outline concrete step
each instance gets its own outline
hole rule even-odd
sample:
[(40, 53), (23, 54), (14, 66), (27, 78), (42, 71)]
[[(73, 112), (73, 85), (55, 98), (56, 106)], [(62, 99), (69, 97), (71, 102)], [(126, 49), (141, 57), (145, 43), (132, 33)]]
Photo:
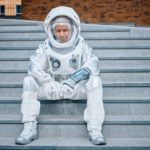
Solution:
[(6, 25), (16, 25), (14, 26), (21, 25), (28, 25), (28, 24), (32, 25), (36, 25), (40, 23), (39, 21), (28, 20), (18, 19), (12, 19), (8, 18), (10, 19), (0, 18), (0, 25), (3, 25), (1, 26)]
[(15, 138), (16, 137), (4, 137), (0, 138), (0, 149), (7, 150), (17, 150), (26, 149), (39, 150), (43, 149), (44, 150), (90, 150), (88, 149), (93, 150), (148, 150), (150, 149), (150, 145), (149, 138), (107, 138), (107, 145), (103, 146), (98, 146), (92, 145), (88, 139), (86, 138), (79, 138), (81, 137), (76, 138), (72, 138), (68, 137), (68, 138), (57, 137), (53, 137), (49, 138), (49, 137), (44, 138), (40, 137), (39, 139), (34, 141), (28, 145), (23, 146), (14, 144)]
[(46, 39), (47, 37), (45, 33), (43, 32), (23, 32), (17, 33), (19, 32), (15, 33), (15, 32), (10, 33), (12, 32), (7, 32), (5, 33), (1, 33), (0, 36), (0, 40), (10, 39), (8, 40), (15, 39), (13, 40), (20, 39), (20, 40), (23, 39)]
[(149, 83), (150, 78), (150, 74), (148, 72), (144, 73), (140, 72), (139, 74), (139, 72), (133, 73), (128, 73), (122, 72), (124, 73), (100, 73), (100, 77), (102, 78), (103, 83), (111, 83), (115, 82), (116, 83), (126, 83), (124, 84), (128, 83), (132, 83), (130, 84), (135, 83)]
[[(24, 24), (18, 24), (10, 23), (6, 24), (8, 23), (4, 24), (5, 23), (1, 24), (0, 25), (0, 32), (2, 33), (6, 32), (4, 33), (9, 32), (28, 32), (32, 31), (31, 32), (35, 31), (40, 32), (44, 32), (44, 25), (42, 24), (36, 24), (38, 23), (32, 24), (28, 23)], [(94, 26), (89, 25), (85, 24), (87, 25), (81, 25), (81, 31), (85, 31), (90, 32), (94, 31), (97, 32), (95, 31), (102, 32), (130, 32), (130, 29), (121, 28), (119, 29), (111, 27), (107, 27), (103, 26), (104, 27), (97, 25), (92, 25)]]
[[(144, 98), (136, 97), (131, 97), (133, 98), (125, 97), (108, 97), (107, 96), (103, 97), (104, 104), (105, 103), (112, 104), (116, 103), (123, 104), (131, 103), (129, 104), (137, 104), (141, 103), (143, 104), (150, 103), (150, 98), (148, 97), (142, 97)], [(16, 98), (11, 97), (7, 96), (9, 97), (0, 97), (0, 104), (10, 104), (8, 103), (17, 104), (21, 104), (22, 99), (20, 98), (22, 97), (14, 97)], [(86, 100), (84, 99), (80, 100), (82, 99), (74, 100), (76, 101), (72, 100), (56, 100), (58, 101), (52, 100), (48, 100), (40, 98), (39, 99), (41, 102), (41, 104), (44, 103), (42, 104), (47, 103), (64, 102), (68, 103), (66, 102), (81, 103), (81, 104), (84, 103), (82, 104), (86, 103)]]
[[(32, 32), (34, 31), (30, 32), (26, 31), (27, 32), (18, 31), (17, 33), (15, 32), (2, 32), (0, 31), (1, 32), (0, 36), (0, 40), (7, 40), (5, 39), (12, 40), (18, 40), (19, 38), (19, 40), (23, 39), (21, 40), (28, 39), (36, 39), (43, 40), (47, 38), (47, 37), (44, 31), (42, 32)], [(120, 31), (117, 32), (113, 31), (115, 32), (104, 31), (106, 32), (102, 31), (104, 32), (98, 31), (94, 32), (86, 31), (82, 31), (81, 34), (85, 39), (96, 38), (105, 38), (114, 37), (116, 38), (123, 37), (121, 38), (125, 37), (129, 37), (129, 32), (122, 32)]]
[[(126, 39), (100, 39), (96, 40), (95, 38), (95, 40), (91, 39), (86, 40), (88, 44), (95, 48), (97, 48), (101, 46), (106, 47), (110, 47), (110, 46), (114, 48), (115, 46), (116, 48), (116, 46), (121, 48), (124, 47), (126, 48), (131, 47), (140, 47), (141, 49), (141, 46), (146, 47), (150, 47), (150, 38), (140, 39), (133, 38), (130, 38)], [(29, 40), (20, 41), (22, 40), (18, 41), (19, 40), (15, 41), (7, 41), (9, 40), (4, 41), (0, 41), (0, 46), (3, 47), (28, 47), (26, 46), (33, 48), (33, 47), (37, 47), (38, 45), (43, 43), (44, 39), (43, 41), (39, 40), (40, 41), (36, 40), (32, 41), (32, 39), (27, 39)]]
[[(8, 32), (4, 31), (0, 31), (1, 35), (0, 36), (0, 40), (2, 40), (3, 41), (8, 39), (9, 40), (31, 40), (29, 39), (35, 40), (39, 40), (44, 41), (47, 37), (44, 31), (37, 31), (35, 28), (34, 30), (24, 31), (9, 31), (8, 29)], [(122, 32), (120, 31), (116, 32), (110, 31), (112, 32), (106, 31), (92, 31), (94, 32), (87, 31), (82, 30), (81, 33), (82, 36), (86, 39), (100, 39), (111, 38), (109, 37), (114, 38), (120, 38), (129, 37), (129, 33), (127, 32)], [(14, 35), (16, 36), (13, 36)]]
[[(138, 87), (150, 87), (150, 83), (140, 83), (142, 82), (138, 83), (121, 83), (111, 82), (113, 83), (105, 82), (107, 83), (103, 83), (103, 87), (123, 87), (121, 88), (126, 87), (133, 87), (131, 88)], [(21, 83), (11, 83), (13, 84), (7, 83), (9, 84), (3, 83), (5, 84), (0, 84), (0, 88), (14, 88), (12, 87), (17, 88), (22, 88), (23, 86), (23, 84)]]
[[(131, 57), (125, 56), (110, 56), (112, 55), (108, 56), (104, 56), (100, 54), (96, 55), (98, 56), (99, 60), (150, 60), (150, 56), (146, 55), (147, 56), (129, 56)], [(29, 61), (29, 58), (30, 56), (34, 53), (31, 53), (31, 55), (29, 54), (28, 53), (29, 56), (28, 58), (25, 58), (23, 55), (20, 57), (15, 56), (18, 58), (12, 57), (11, 58), (11, 54), (8, 54), (8, 57), (6, 54), (6, 58), (4, 57), (0, 58), (0, 61)]]
[[(93, 50), (93, 51), (95, 54), (99, 59), (100, 60), (150, 60), (150, 50), (136, 50), (130, 51), (132, 50), (125, 50), (126, 49), (122, 50)], [(35, 50), (0, 50), (0, 61), (12, 61), (19, 60), (17, 61), (27, 60), (25, 61), (29, 60), (30, 56), (34, 53)]]
[[(104, 60), (117, 59), (132, 60), (130, 59), (136, 60), (134, 59), (143, 60), (150, 59), (150, 49), (137, 49), (131, 50), (133, 49), (129, 50), (125, 49), (115, 50), (111, 49), (113, 50), (93, 50), (94, 53), (98, 56), (100, 60)], [(0, 50), (0, 60), (29, 60), (29, 57), (36, 51), (34, 50)]]
[(119, 47), (120, 45), (120, 49), (122, 47), (134, 46), (138, 46), (136, 47), (141, 46), (149, 46), (150, 44), (150, 38), (121, 38), (115, 39), (117, 38), (111, 39), (112, 38), (108, 39), (99, 39), (95, 40), (97, 39), (92, 40), (88, 39), (86, 40), (87, 42), (88, 43), (92, 46), (104, 46), (108, 47), (106, 46), (111, 45), (113, 48), (113, 46), (117, 46)]
[[(105, 60), (108, 59), (134, 59), (134, 60), (136, 59), (141, 60), (146, 59), (150, 59), (150, 49), (119, 49), (118, 50), (114, 49), (107, 50), (105, 49), (98, 49), (100, 50), (94, 49), (93, 52), (98, 56), (100, 60), (105, 59)], [(36, 51), (34, 50), (0, 50), (0, 60), (28, 60), (31, 55)]]
[[(142, 98), (146, 97), (150, 97), (150, 86), (145, 85), (145, 86), (142, 84), (138, 84), (140, 85), (134, 84), (136, 85), (110, 85), (112, 86), (108, 85), (102, 87), (104, 87), (104, 97), (109, 97), (113, 98), (116, 97), (120, 98), (124, 97), (129, 98), (133, 98), (138, 97), (142, 99)], [(7, 87), (1, 87), (0, 89), (1, 97), (8, 98), (6, 97), (11, 97), (15, 98), (17, 97), (21, 97), (22, 90), (22, 86), (17, 87), (19, 86), (13, 85), (14, 86), (10, 85), (9, 88), (7, 84)]]
[[(107, 139), (108, 138), (150, 138), (150, 117), (149, 115), (143, 116), (136, 116), (138, 115), (132, 116), (126, 115), (120, 116), (106, 115), (106, 116), (103, 128), (103, 132)], [(83, 120), (83, 116), (77, 116), (55, 115), (57, 116), (51, 115), (40, 115), (39, 118), (39, 122), (38, 126), (39, 134), (40, 137), (88, 137), (88, 135), (85, 122)], [(21, 133), (23, 127), (21, 123), (21, 116), (17, 115), (17, 116), (13, 115), (9, 116), (4, 115), (4, 116), (0, 115), (0, 121), (1, 137), (14, 137), (20, 134), (20, 131)]]
[[(150, 39), (150, 37), (101, 37), (101, 36), (99, 37), (97, 33), (96, 35), (92, 37), (91, 35), (90, 37), (90, 33), (86, 32), (84, 33), (82, 34), (85, 34), (86, 33), (85, 40), (92, 42), (97, 42), (102, 41), (107, 42), (105, 41), (111, 42), (115, 41), (120, 42), (120, 41), (122, 42), (126, 41), (125, 42), (129, 41), (133, 42), (142, 41), (149, 41)], [(12, 42), (19, 41), (21, 42), (26, 41), (30, 41), (32, 40), (33, 42), (38, 41), (44, 41), (45, 39), (46, 38), (35, 37), (31, 38), (33, 37), (23, 37), (19, 38), (15, 37), (16, 38), (10, 37), (2, 37), (1, 39), (0, 37), (1, 42), (6, 41)]]
[(105, 49), (101, 49), (97, 50), (98, 49), (92, 51), (100, 58), (98, 59), (114, 59), (112, 58), (116, 59), (114, 58), (118, 59), (116, 58), (121, 59), (140, 59), (138, 60), (143, 59), (149, 59), (150, 55), (150, 49), (116, 49), (118, 50), (114, 49), (107, 50)]
[(11, 33), (20, 32), (44, 32), (44, 26), (38, 25), (33, 25), (29, 24), (25, 25), (17, 25), (9, 24), (11, 25), (7, 24), (9, 25), (4, 25), (0, 26), (0, 33), (6, 33), (13, 32)]
[(29, 59), (29, 57), (36, 51), (34, 50), (0, 50), (0, 60), (3, 60), (8, 59), (6, 60), (10, 59), (13, 60), (17, 59), (21, 58), (19, 59), (25, 59), (23, 60), (27, 59), (25, 60)]
[[(116, 70), (132, 70), (133, 72), (134, 68), (136, 70), (140, 69), (138, 70), (150, 69), (149, 62), (150, 64), (150, 60), (100, 60), (99, 63), (100, 70), (113, 70), (111, 71)], [(17, 70), (15, 71), (20, 70), (20, 71), (23, 70), (27, 70), (29, 63), (29, 61), (23, 60), (17, 61), (19, 60), (15, 61), (16, 60), (12, 61), (8, 61), (4, 60), (5, 61), (0, 61), (0, 68), (1, 72), (3, 69), (3, 71), (12, 70), (10, 71)]]
[[(113, 24), (109, 25), (93, 24), (88, 24), (82, 23), (81, 26), (82, 29), (90, 32), (91, 30), (95, 31), (102, 30), (102, 32), (108, 31), (109, 33), (110, 34), (111, 34), (110, 32), (130, 32), (130, 36), (137, 37), (137, 36), (144, 37), (148, 37), (150, 32), (150, 29), (147, 27), (135, 27), (131, 25), (126, 26), (122, 25), (111, 25)], [(11, 29), (11, 26), (19, 26), (21, 27), (23, 32), (24, 32), (23, 26), (27, 26), (28, 25), (32, 26), (36, 26), (37, 24), (41, 26), (43, 26), (43, 22), (34, 21), (22, 20), (11, 20), (1, 19), (0, 24), (0, 26), (10, 26)], [(11, 31), (14, 32), (18, 32), (17, 30), (15, 31)], [(115, 36), (113, 35), (117, 33), (115, 33), (111, 36)], [(9, 32), (7, 29), (6, 32)], [(31, 32), (33, 31), (31, 30), (30, 30)], [(1, 31), (4, 32), (6, 31)], [(119, 35), (120, 37), (120, 34)]]
[(135, 37), (149, 37), (150, 33), (150, 28), (148, 27), (144, 27), (146, 28), (132, 28), (130, 31), (130, 36)]
[[(104, 98), (104, 106), (106, 115), (120, 115), (118, 116), (127, 115), (150, 115), (150, 99), (145, 102), (144, 99), (138, 100), (139, 99), (135, 99), (136, 101), (133, 101), (134, 99), (130, 100), (127, 101), (129, 101), (128, 103), (126, 102), (127, 100), (121, 99), (117, 101), (117, 98), (113, 100), (114, 99), (108, 99)], [(81, 115), (83, 114), (86, 107), (87, 100), (48, 100), (40, 99), (41, 105), (41, 109), (40, 114), (43, 115), (73, 115), (71, 116), (77, 115)], [(22, 101), (22, 100), (18, 98), (18, 100), (14, 99), (9, 99), (1, 98), (0, 101), (0, 114), (3, 115), (17, 115), (21, 113), (20, 110), (20, 105)]]
[(149, 62), (150, 64), (150, 61), (148, 60), (99, 60), (99, 62), (100, 70), (105, 69), (105, 70), (109, 69), (107, 70), (113, 69), (111, 70), (116, 69), (116, 70), (119, 69), (132, 69), (130, 70), (135, 69), (150, 69)]
[[(122, 72), (124, 73), (100, 73), (100, 76), (104, 84), (112, 83), (116, 83), (125, 84), (129, 83), (133, 84), (138, 83), (144, 84), (145, 83), (150, 83), (150, 74), (149, 72), (145, 73), (137, 73), (139, 72), (135, 73), (126, 73)], [(23, 82), (24, 77), (27, 76), (27, 73), (4, 73), (0, 72), (0, 85), (4, 84), (8, 85), (7, 84), (13, 85), (11, 84), (22, 84)]]
[[(142, 49), (149, 50), (150, 48), (150, 46), (105, 46), (99, 45), (97, 46), (93, 45), (92, 48), (95, 49), (97, 49), (110, 50), (114, 49), (118, 50), (123, 49), (129, 50), (134, 49)], [(16, 46), (10, 47), (9, 45), (1, 46), (0, 44), (0, 51), (3, 50), (36, 50), (38, 46), (37, 45), (35, 46)]]
[[(148, 72), (149, 74), (150, 70), (150, 69), (101, 69), (100, 73), (124, 73), (122, 72), (127, 73), (141, 73), (139, 72), (143, 73), (147, 73)], [(27, 72), (26, 68), (25, 70), (21, 69), (23, 70), (15, 70), (17, 69), (10, 70), (6, 70), (2, 69), (1, 68), (0, 73), (27, 73)]]
[(81, 26), (81, 31), (82, 29), (90, 32), (93, 31), (99, 31), (106, 32), (104, 31), (112, 32), (116, 31), (114, 32), (121, 32), (119, 31), (124, 32), (130, 32), (130, 28), (125, 28), (127, 27), (120, 26), (120, 28), (118, 28), (112, 25), (113, 26), (107, 25), (93, 24), (86, 24), (82, 23)]

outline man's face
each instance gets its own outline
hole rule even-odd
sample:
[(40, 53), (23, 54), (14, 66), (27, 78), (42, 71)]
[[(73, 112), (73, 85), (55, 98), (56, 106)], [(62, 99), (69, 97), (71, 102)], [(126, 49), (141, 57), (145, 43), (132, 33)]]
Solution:
[(54, 34), (56, 38), (60, 43), (64, 43), (69, 41), (70, 37), (70, 33), (71, 31), (69, 27), (70, 26), (64, 25), (59, 24), (57, 25), (56, 26), (54, 30)]

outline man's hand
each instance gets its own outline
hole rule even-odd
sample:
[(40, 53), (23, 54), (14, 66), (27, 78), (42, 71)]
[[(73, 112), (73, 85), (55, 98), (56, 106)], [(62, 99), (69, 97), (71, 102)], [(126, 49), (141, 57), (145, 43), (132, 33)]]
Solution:
[(44, 89), (47, 97), (49, 99), (60, 99), (61, 90), (63, 86), (62, 84), (56, 81), (51, 81), (49, 82), (44, 85)]
[(64, 99), (68, 99), (71, 98), (74, 94), (74, 89), (73, 89), (69, 86), (65, 84), (62, 84), (56, 81), (51, 81), (49, 82), (44, 84), (44, 90), (46, 95), (48, 99), (62, 99), (60, 98)]
[(47, 73), (44, 73), (44, 74), (41, 79), (41, 83), (45, 83), (50, 81), (51, 80), (52, 80), (51, 76)]
[(73, 90), (74, 91), (72, 88), (65, 84), (63, 84), (60, 95), (62, 98), (67, 98), (67, 99), (71, 98), (74, 94)]

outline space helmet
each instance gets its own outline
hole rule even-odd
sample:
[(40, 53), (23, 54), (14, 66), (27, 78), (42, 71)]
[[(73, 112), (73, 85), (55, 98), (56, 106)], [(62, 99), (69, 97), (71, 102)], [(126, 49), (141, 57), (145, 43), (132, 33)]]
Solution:
[[(80, 21), (79, 17), (75, 11), (71, 8), (66, 6), (58, 6), (60, 7), (53, 8), (48, 14), (46, 18), (44, 23), (45, 29), (45, 31), (49, 39), (51, 45), (57, 49), (66, 48), (72, 47), (78, 41), (80, 34)], [(69, 40), (65, 42), (61, 42), (55, 37), (54, 33), (54, 29), (57, 24), (67, 25), (70, 30), (71, 31), (69, 36)]]

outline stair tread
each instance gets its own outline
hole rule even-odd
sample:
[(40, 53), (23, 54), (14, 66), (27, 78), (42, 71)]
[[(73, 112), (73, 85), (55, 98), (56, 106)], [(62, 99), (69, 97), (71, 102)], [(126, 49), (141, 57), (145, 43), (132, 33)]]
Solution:
[[(124, 82), (126, 83), (122, 82), (118, 83), (114, 82), (110, 82), (106, 83), (108, 82), (105, 83), (104, 81), (103, 86), (106, 87), (150, 87), (150, 81), (149, 83), (147, 82), (135, 82), (131, 83), (129, 82), (130, 83)], [(10, 87), (15, 88), (19, 88), (20, 86), (20, 88), (24, 85), (21, 83), (0, 83), (0, 88), (12, 88)]]
[[(24, 24), (24, 23), (19, 24), (11, 23), (6, 24), (8, 23), (0, 23), (0, 27), (6, 30), (3, 31), (1, 28), (0, 32), (8, 33), (15, 32), (27, 32), (31, 31), (32, 33), (33, 29), (37, 32), (44, 32), (44, 25), (43, 25), (36, 23), (33, 24), (29, 23)], [(95, 31), (100, 32), (130, 32), (130, 29), (120, 28), (115, 28), (106, 26), (106, 28), (104, 25), (104, 27), (97, 25), (91, 25), (93, 26), (86, 24), (82, 25), (81, 26), (81, 31), (93, 32), (97, 32)], [(27, 30), (24, 31), (24, 27), (28, 27)], [(41, 29), (35, 28), (37, 27), (41, 27)]]
[[(106, 115), (104, 124), (115, 124), (113, 123), (118, 124), (132, 124), (130, 125), (137, 124), (150, 124), (150, 115), (118, 115)], [(58, 124), (76, 124), (84, 124), (84, 122), (83, 115), (40, 115), (39, 118), (39, 123), (45, 124), (43, 123)], [(21, 123), (21, 115), (0, 115), (0, 123)]]
[[(6, 51), (10, 52), (10, 51), (14, 52), (14, 50), (19, 51), (30, 51), (28, 52), (33, 51), (33, 52), (38, 48), (36, 47), (1, 47), (0, 45), (0, 51), (5, 51), (6, 53)], [(108, 50), (108, 51), (113, 51), (111, 52), (116, 51), (122, 51), (126, 50), (131, 51), (142, 50), (140, 51), (147, 50), (147, 51), (150, 50), (150, 47), (144, 47), (146, 46), (142, 47), (132, 47), (134, 48), (130, 47), (121, 48), (117, 47), (119, 48), (117, 49), (113, 47), (109, 47)], [(104, 48), (97, 48), (93, 49), (95, 48), (92, 49), (97, 52), (102, 51), (100, 50), (106, 51), (107, 50), (104, 46)]]
[[(144, 73), (150, 72), (150, 69), (148, 68), (144, 68), (138, 69), (134, 68), (130, 69), (131, 68), (127, 69), (129, 68), (125, 69), (120, 69), (122, 68), (114, 69), (109, 68), (107, 69), (101, 69), (101, 71), (99, 72), (104, 73), (141, 73), (139, 72)], [(0, 69), (0, 73), (27, 73), (27, 69), (6, 69), (8, 70), (4, 69)]]
[(35, 148), (39, 149), (42, 148), (46, 148), (55, 150), (56, 149), (65, 149), (65, 148), (69, 150), (69, 149), (71, 150), (71, 147), (73, 150), (76, 149), (89, 148), (90, 150), (95, 149), (93, 150), (97, 149), (114, 147), (118, 148), (137, 147), (150, 147), (150, 139), (148, 138), (107, 138), (107, 145), (101, 146), (96, 146), (92, 144), (91, 143), (88, 139), (89, 138), (73, 138), (67, 137), (69, 138), (63, 137), (54, 137), (48, 138), (50, 137), (44, 138), (40, 138), (27, 145), (23, 146), (14, 144), (15, 138), (16, 137), (0, 137), (0, 149), (3, 148), (17, 148), (15, 149)]
[[(120, 98), (116, 97), (104, 97), (103, 99), (104, 103), (106, 100), (106, 102), (123, 103), (135, 103), (139, 102), (144, 103), (148, 103), (150, 102), (150, 98), (148, 97), (132, 97), (134, 98), (124, 97)], [(21, 97), (0, 97), (0, 103), (18, 103), (16, 102), (20, 103), (22, 101)], [(64, 101), (67, 102), (71, 102), (71, 101), (75, 103), (79, 103), (78, 102), (82, 103), (86, 103), (87, 100), (86, 99), (70, 100), (59, 100), (55, 101), (57, 100), (40, 99), (38, 100), (47, 102), (51, 103), (53, 103), (57, 102), (64, 103)]]
[[(101, 61), (104, 60), (109, 60), (107, 61), (112, 60), (150, 60), (150, 56), (118, 56), (120, 57), (116, 56), (110, 56), (106, 57), (108, 56), (104, 57), (106, 56), (101, 56), (97, 58)], [(0, 61), (29, 61), (30, 59), (26, 57), (19, 58), (15, 57), (17, 58), (13, 57), (9, 57), (8, 55), (8, 58), (3, 58), (5, 57), (1, 58), (0, 57)]]
[[(150, 37), (104, 37), (98, 36), (92, 37), (89, 35), (85, 36), (85, 39), (90, 40), (120, 40), (118, 41), (123, 40), (139, 40), (137, 41), (142, 40), (150, 40)], [(47, 38), (41, 37), (43, 38), (37, 37), (24, 37), (20, 38), (14, 37), (16, 38), (11, 37), (7, 38), (3, 37), (4, 38), (0, 38), (0, 41), (12, 41), (10, 42), (15, 41), (13, 42), (18, 41), (43, 41)]]
[[(106, 49), (104, 50), (109, 49), (150, 49), (150, 46), (94, 46), (91, 48), (96, 49)], [(37, 49), (37, 46), (27, 46), (29, 47), (25, 46), (27, 47), (23, 46), (25, 47), (18, 46), (10, 47), (9, 45), (7, 46), (0, 46), (0, 50), (28, 50), (26, 49), (30, 50), (34, 50)]]

